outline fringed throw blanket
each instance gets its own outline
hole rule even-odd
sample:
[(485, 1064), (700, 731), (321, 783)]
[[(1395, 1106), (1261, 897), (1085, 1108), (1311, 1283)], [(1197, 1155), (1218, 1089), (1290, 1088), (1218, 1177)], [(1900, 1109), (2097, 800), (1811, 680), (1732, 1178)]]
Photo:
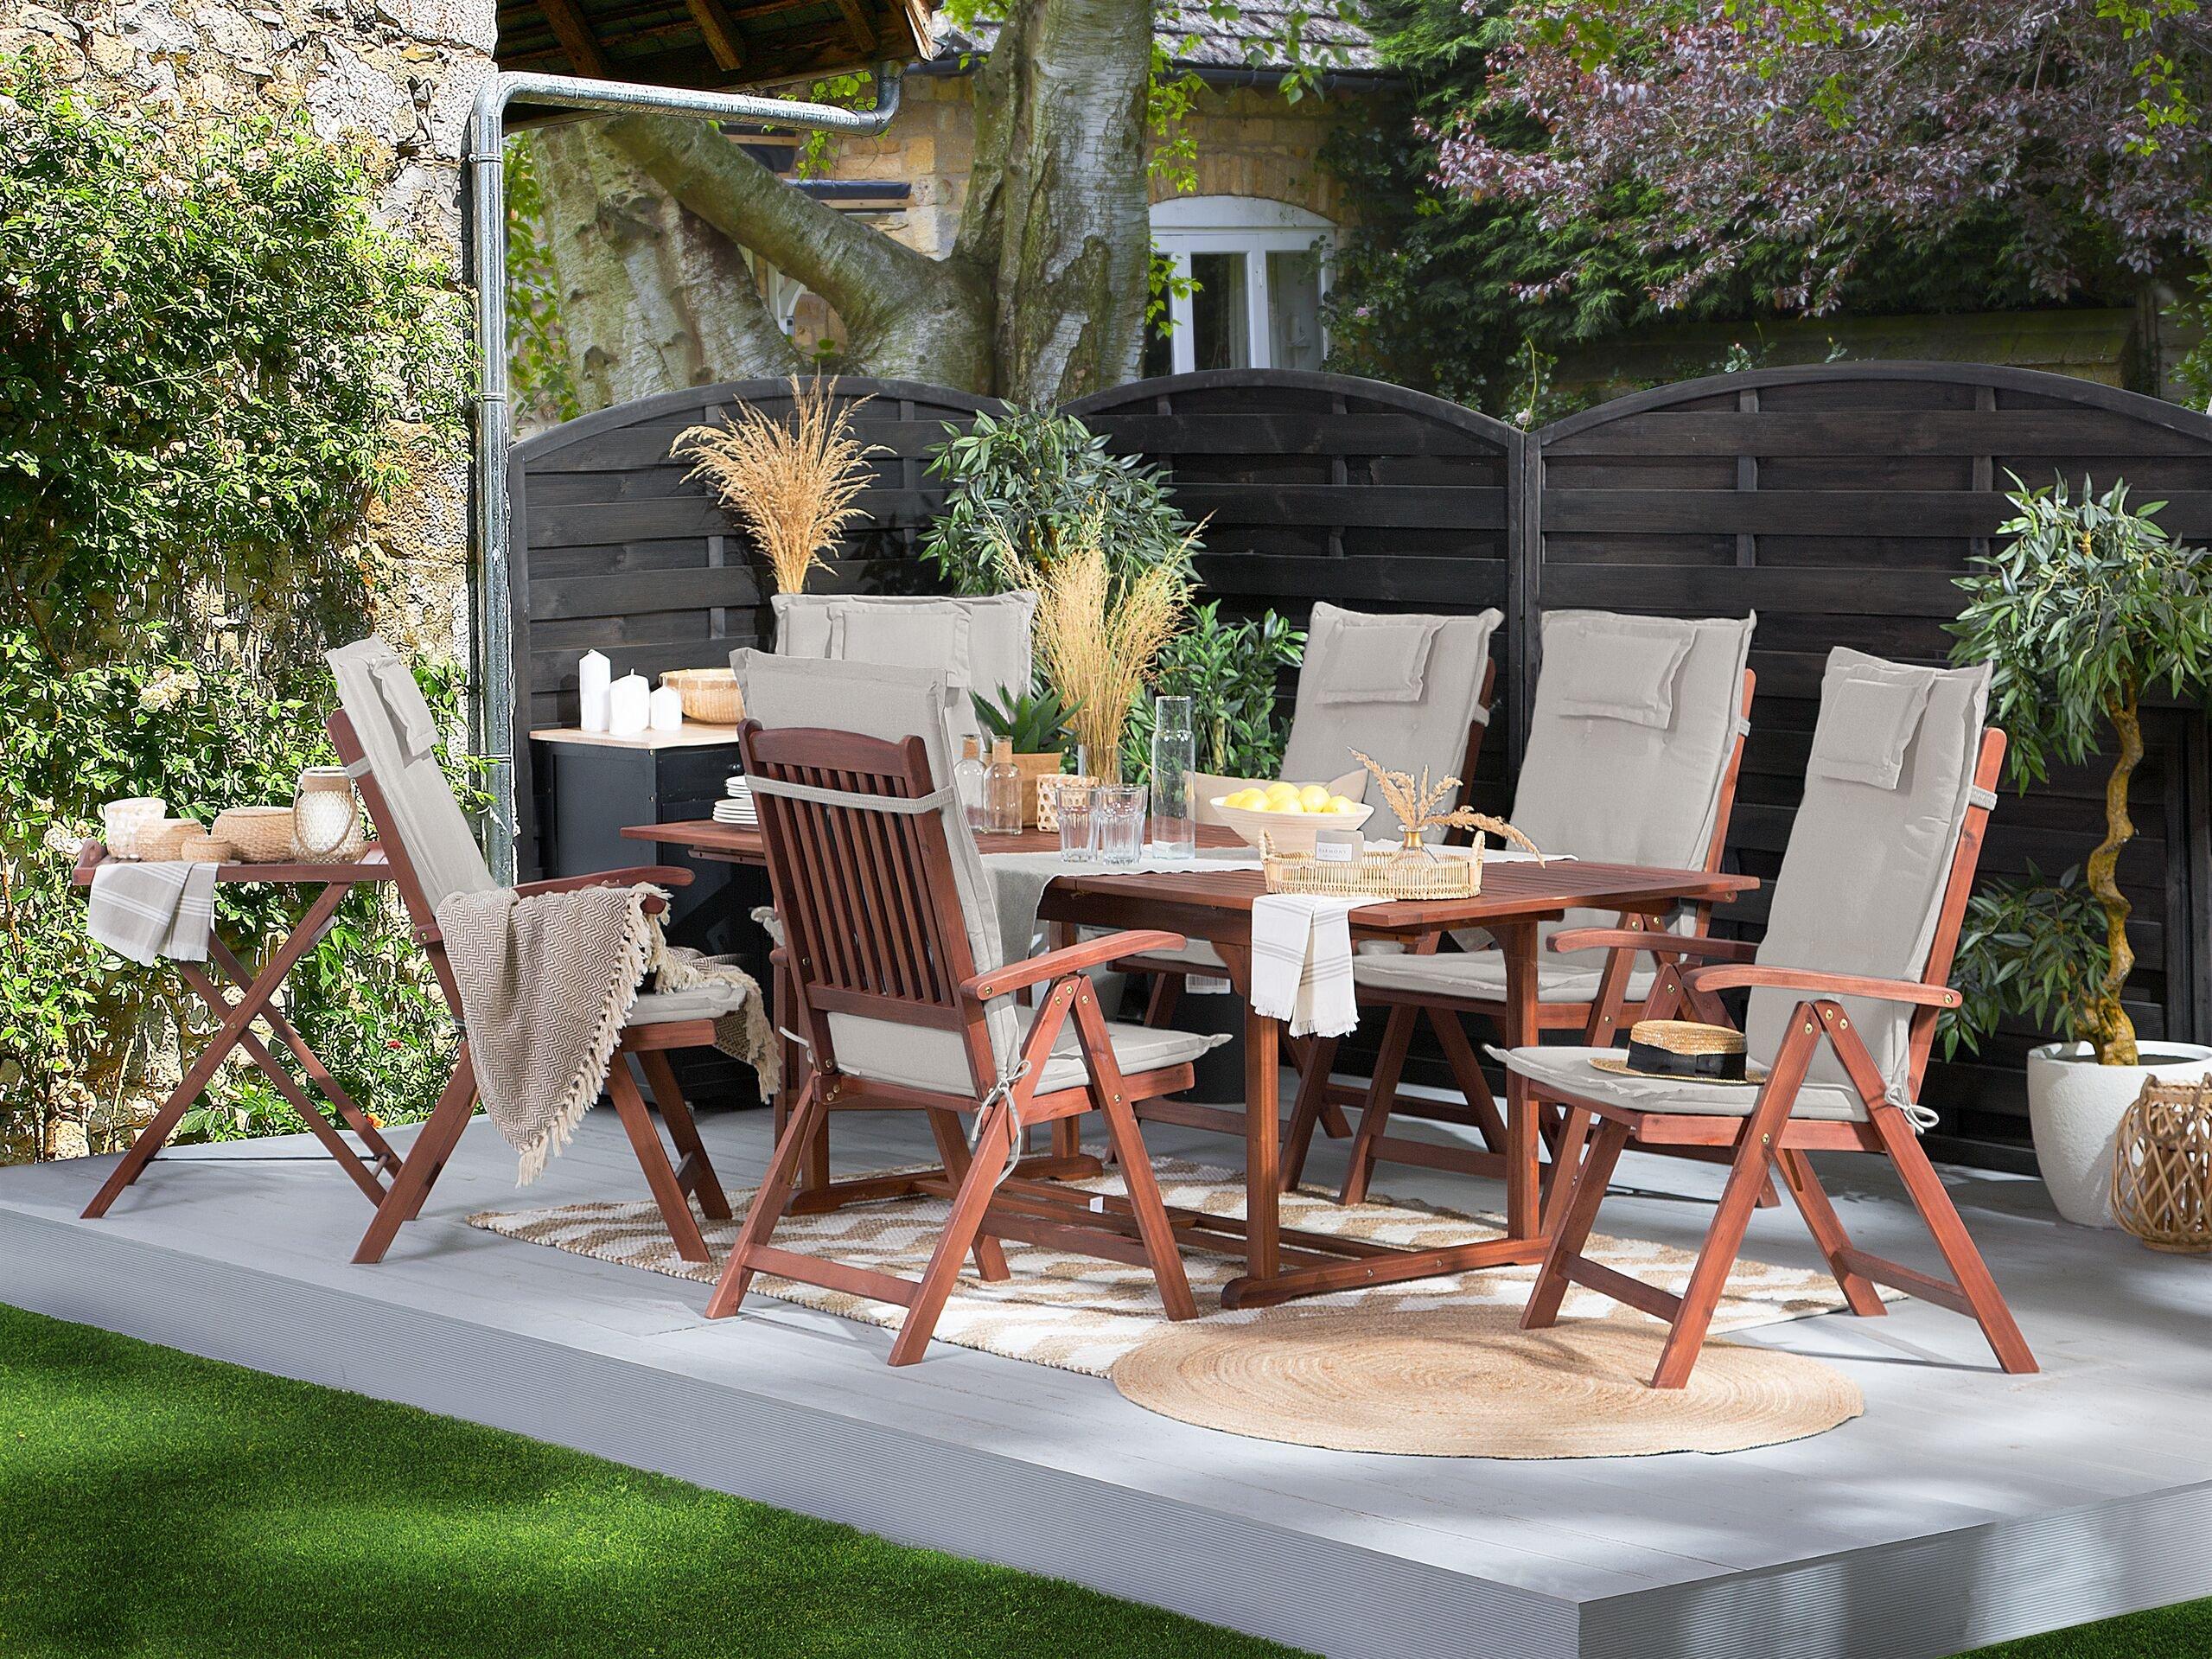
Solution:
[[(736, 992), (732, 1011), (714, 1016), (716, 1050), (749, 1064), (757, 1075), (762, 1096), (774, 1096), (781, 1088), (781, 1050), (756, 979), (729, 958), (705, 955), (697, 950), (659, 941), (650, 964), (659, 992), (677, 992), (706, 986), (728, 986)], [(654, 918), (657, 941), (659, 917)]]
[(598, 1097), (659, 936), (643, 906), (659, 890), (639, 886), (592, 888), (520, 896), (507, 889), (454, 895), (437, 908), (437, 920), (462, 1000), (471, 1057), (481, 1098), (494, 1125), (520, 1155), (519, 1184), (532, 1183)]

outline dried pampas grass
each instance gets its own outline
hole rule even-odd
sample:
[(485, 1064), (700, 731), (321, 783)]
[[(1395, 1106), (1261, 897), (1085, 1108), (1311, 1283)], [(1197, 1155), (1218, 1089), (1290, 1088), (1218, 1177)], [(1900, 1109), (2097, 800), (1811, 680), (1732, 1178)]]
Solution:
[(1013, 574), (1015, 585), (1038, 592), (1036, 644), (1047, 674), (1065, 703), (1072, 705), (1069, 726), (1093, 758), (1119, 751), (1132, 702), (1146, 683), (1160, 651), (1176, 632), (1188, 602), (1188, 578), (1176, 562), (1140, 566), (1117, 581), (1106, 544), (1107, 530), (1103, 514), (1093, 512), (1061, 528), (1053, 558), (1040, 565), (1018, 552), (1003, 526), (993, 529), (997, 554)]
[(852, 433), (852, 414), (866, 399), (841, 407), (836, 400), (836, 380), (792, 378), (794, 408), (790, 422), (771, 418), (756, 407), (746, 406), (734, 423), (690, 427), (678, 436), (670, 454), (696, 459), (688, 477), (706, 479), (724, 507), (744, 526), (769, 563), (778, 592), (801, 592), (809, 571), (864, 512), (854, 503), (873, 480), (867, 459), (886, 450), (864, 443)]
[(1409, 773), (1386, 769), (1365, 753), (1355, 750), (1351, 754), (1377, 782), (1385, 801), (1399, 820), (1408, 846), (1415, 845), (1428, 828), (1461, 827), (1490, 834), (1518, 845), (1543, 860), (1545, 854), (1521, 832), (1504, 820), (1463, 807), (1450, 811), (1442, 810), (1463, 782), (1455, 775), (1433, 783), (1425, 767), (1418, 780)]

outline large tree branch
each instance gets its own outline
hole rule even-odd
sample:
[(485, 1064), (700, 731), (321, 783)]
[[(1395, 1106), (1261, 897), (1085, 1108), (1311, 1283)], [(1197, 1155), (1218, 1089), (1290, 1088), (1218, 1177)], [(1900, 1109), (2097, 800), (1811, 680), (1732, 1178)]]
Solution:
[(989, 375), (987, 309), (980, 276), (956, 262), (940, 263), (794, 189), (704, 123), (660, 117), (624, 117), (606, 124), (606, 137), (685, 208), (826, 298), (845, 322), (855, 357), (877, 373), (915, 374), (986, 390)]

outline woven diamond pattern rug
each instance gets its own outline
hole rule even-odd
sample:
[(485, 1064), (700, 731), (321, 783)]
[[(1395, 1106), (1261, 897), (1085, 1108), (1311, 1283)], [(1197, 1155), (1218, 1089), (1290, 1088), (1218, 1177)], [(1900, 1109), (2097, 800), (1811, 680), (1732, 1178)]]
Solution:
[[(1103, 1377), (1123, 1355), (1170, 1326), (1148, 1270), (1009, 1240), (1004, 1246), (1011, 1276), (996, 1285), (979, 1279), (968, 1262), (935, 1327), (937, 1339), (1015, 1359)], [(738, 1222), (704, 1222), (714, 1263), (690, 1264), (678, 1255), (652, 1203), (603, 1201), (470, 1216), (469, 1224), (504, 1236), (637, 1268), (711, 1284), (736, 1237)], [(920, 1274), (947, 1217), (947, 1202), (934, 1196), (910, 1196), (783, 1220), (774, 1235), (777, 1246), (911, 1279)], [(1381, 1197), (1347, 1209), (1317, 1192), (1302, 1190), (1282, 1199), (1284, 1227), (1412, 1247), (1431, 1247), (1502, 1236), (1502, 1220)], [(1832, 1277), (1742, 1259), (1731, 1274), (1712, 1328), (1717, 1334), (1835, 1311), (1845, 1305)], [(1527, 1267), (1492, 1269), (1310, 1298), (1298, 1307), (1367, 1310), (1520, 1307), (1536, 1272)], [(1243, 1176), (1239, 1172), (1163, 1158), (1155, 1170), (1169, 1205), (1229, 1217), (1244, 1213)], [(1694, 1263), (1691, 1253), (1644, 1241), (1593, 1235), (1586, 1253), (1600, 1262), (1680, 1294)], [(897, 1327), (904, 1310), (886, 1303), (762, 1274), (751, 1292), (889, 1329)], [(1221, 1311), (1219, 1291), (1242, 1267), (1233, 1257), (1188, 1248), (1185, 1267), (1205, 1324), (1246, 1324), (1288, 1310)], [(1565, 1317), (1643, 1318), (1575, 1286), (1564, 1304)], [(1124, 1194), (1119, 1174), (1112, 1171), (1068, 1184), (1091, 1192)], [(731, 1203), (742, 1217), (750, 1193), (732, 1191)]]

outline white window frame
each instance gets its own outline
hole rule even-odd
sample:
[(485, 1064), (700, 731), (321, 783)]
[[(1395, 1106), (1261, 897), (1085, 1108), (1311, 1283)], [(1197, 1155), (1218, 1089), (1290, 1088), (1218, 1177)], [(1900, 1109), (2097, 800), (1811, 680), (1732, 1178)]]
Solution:
[[(1266, 254), (1278, 252), (1319, 252), (1318, 286), (1324, 300), (1329, 290), (1335, 226), (1312, 212), (1274, 199), (1217, 195), (1174, 198), (1155, 204), (1151, 210), (1151, 239), (1160, 253), (1172, 261), (1179, 289), (1188, 290), (1194, 253), (1240, 253), (1245, 255), (1248, 344), (1253, 368), (1272, 368), (1272, 335)], [(1174, 373), (1189, 373), (1195, 368), (1195, 333), (1191, 297), (1188, 290), (1170, 294), (1170, 368)], [(1324, 328), (1322, 344), (1324, 355), (1329, 343)]]

